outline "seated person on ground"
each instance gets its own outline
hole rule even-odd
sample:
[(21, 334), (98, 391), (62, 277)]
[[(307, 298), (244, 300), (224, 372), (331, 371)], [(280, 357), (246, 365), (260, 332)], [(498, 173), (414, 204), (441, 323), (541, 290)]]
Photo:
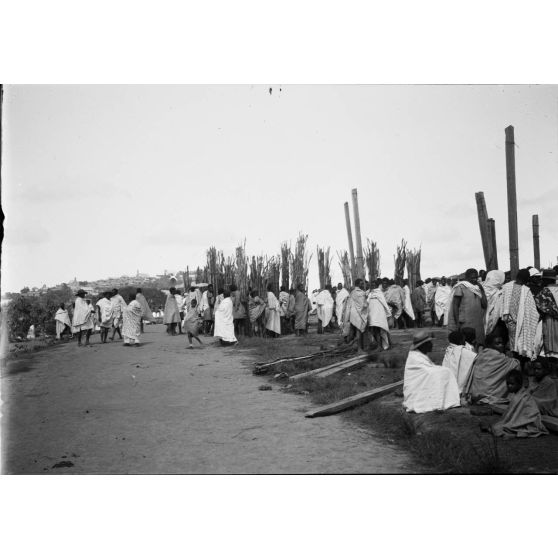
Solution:
[(504, 344), (501, 336), (490, 334), (485, 338), (485, 347), (481, 347), (478, 354), (473, 363), (466, 392), (470, 394), (473, 403), (489, 404), (494, 403), (507, 403), (507, 394), (506, 375), (513, 369), (521, 370), (519, 361), (504, 354)]
[(547, 361), (544, 357), (539, 357), (531, 365), (532, 375), (530, 379), (529, 391), (537, 404), (541, 414), (558, 417), (558, 392), (556, 382), (549, 375), (550, 369)]
[(413, 335), (413, 340), (405, 366), (403, 391), (404, 395), (403, 405), (407, 412), (413, 411), (417, 413), (422, 413), (437, 410), (442, 410), (460, 406), (459, 390), (455, 374), (447, 367), (435, 365), (426, 354), (434, 348), (432, 342), (434, 338), (430, 332), (422, 330)]
[(470, 350), (465, 347), (465, 340), (462, 331), (453, 331), (448, 334), (449, 345), (446, 350), (442, 365), (452, 370), (456, 378), (460, 393), (464, 393), (468, 380), (473, 362), (477, 355), (476, 353)]
[(496, 436), (513, 437), (523, 438), (530, 437), (536, 437), (548, 433), (542, 422), (539, 410), (535, 401), (528, 391), (523, 385), (523, 377), (521, 371), (515, 369), (508, 372), (506, 378), (507, 388), (510, 395), (509, 400), (509, 405), (501, 420), (494, 424), (491, 429), (492, 433)]

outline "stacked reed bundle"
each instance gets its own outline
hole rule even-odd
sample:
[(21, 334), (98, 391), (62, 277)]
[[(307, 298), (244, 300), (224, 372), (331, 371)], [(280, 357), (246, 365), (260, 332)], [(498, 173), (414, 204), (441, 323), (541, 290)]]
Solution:
[(416, 287), (417, 282), (421, 279), (420, 270), (421, 248), (413, 250), (406, 250), (406, 257), (407, 273), (409, 281), (409, 286), (412, 292)]
[(288, 289), (292, 287), (290, 280), (290, 275), (289, 273), (292, 257), (291, 249), (287, 242), (283, 242), (281, 245), (281, 285), (283, 285)]
[(199, 267), (198, 266), (196, 270), (195, 281), (196, 283), (200, 283), (204, 281), (204, 270), (203, 270)]
[(308, 235), (304, 235), (300, 233), (297, 240), (294, 254), (291, 261), (291, 265), (290, 274), (292, 283), (295, 287), (300, 284), (307, 290), (307, 280), (309, 264), (312, 255), (309, 256), (306, 251), (306, 246)]
[(395, 267), (394, 274), (394, 278), (395, 282), (399, 284), (403, 281), (405, 269), (406, 259), (406, 242), (403, 238), (400, 246), (397, 246), (397, 254), (394, 258)]
[(331, 275), (330, 271), (331, 265), (330, 250), (330, 246), (325, 250), (317, 246), (318, 269), (319, 273), (319, 278), (320, 290), (324, 289), (326, 285), (331, 285)]
[(223, 257), (223, 253), (218, 251), (213, 245), (207, 251), (207, 264), (206, 268), (207, 270), (208, 282), (214, 285), (215, 290), (224, 285), (219, 284), (219, 278), (220, 280), (222, 261)]
[(265, 265), (264, 274), (265, 284), (265, 288), (267, 291), (267, 285), (270, 284), (272, 285), (272, 290), (276, 296), (278, 295), (280, 287), (279, 280), (280, 280), (281, 264), (281, 256), (273, 257), (269, 258), (266, 258)]
[(191, 284), (189, 268), (187, 265), (186, 270), (183, 274), (183, 278), (184, 292), (188, 292), (190, 288)]
[(248, 259), (245, 250), (245, 240), (243, 244), (238, 246), (236, 249), (235, 276), (234, 281), (241, 294), (241, 300), (246, 301), (248, 297), (249, 282), (248, 277)]
[(343, 278), (344, 288), (350, 289), (352, 282), (352, 274), (348, 251), (343, 251), (341, 252), (337, 251), (339, 262)]
[(381, 273), (380, 266), (380, 252), (376, 242), (367, 239), (367, 245), (364, 250), (366, 266), (367, 266), (370, 284), (372, 284), (376, 279), (380, 277)]
[(249, 288), (252, 290), (256, 290), (259, 296), (263, 297), (266, 291), (265, 276), (266, 268), (265, 261), (263, 256), (252, 256), (250, 264), (250, 269)]

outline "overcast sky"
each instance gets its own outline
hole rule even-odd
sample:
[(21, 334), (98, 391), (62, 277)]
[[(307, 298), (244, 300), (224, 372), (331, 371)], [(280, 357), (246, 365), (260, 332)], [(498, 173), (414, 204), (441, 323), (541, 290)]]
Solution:
[[(2, 202), (6, 216), (2, 268), (2, 289), (9, 291), (72, 280), (90, 280), (139, 272), (154, 274), (205, 265), (205, 250), (213, 244), (229, 256), (245, 237), (248, 254), (277, 254), (284, 239), (294, 242), (299, 231), (307, 232), (312, 253), (310, 288), (317, 284), (316, 245), (331, 246), (333, 253), (348, 247), (342, 203), (351, 200), (351, 188), (358, 187), (363, 243), (369, 238), (380, 244), (382, 275), (393, 276), (393, 256), (398, 242), (405, 237), (410, 247), (422, 247), (422, 276), (459, 273), (468, 267), (484, 267), (474, 192), (484, 191), (489, 215), (496, 223), (500, 268), (509, 269), (504, 129), (510, 124), (515, 126), (520, 266), (533, 265), (531, 215), (539, 213), (542, 265), (557, 264), (558, 243), (558, 86), (299, 86), (270, 84), (249, 86), (6, 86), (4, 98), (4, 141)], [(334, 281), (342, 279), (336, 256), (332, 265)]]

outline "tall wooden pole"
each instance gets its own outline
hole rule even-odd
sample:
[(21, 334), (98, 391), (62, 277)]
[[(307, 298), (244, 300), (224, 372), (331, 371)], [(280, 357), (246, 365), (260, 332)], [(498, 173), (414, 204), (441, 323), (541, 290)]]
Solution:
[(491, 247), (491, 264), (487, 271), (494, 270), (498, 269), (498, 257), (497, 250), (496, 237), (495, 220), (489, 217), (488, 222), (488, 226), (489, 236)]
[(515, 168), (515, 155), (514, 128), (510, 125), (505, 130), (505, 142), (506, 164), (508, 211), (509, 244), (510, 258), (510, 265), (511, 279), (515, 279), (519, 268), (518, 232), (517, 215), (516, 179)]
[(357, 277), (355, 265), (355, 260), (353, 242), (351, 225), (350, 218), (349, 207), (348, 202), (345, 202), (344, 205), (345, 214), (347, 231), (349, 248), (349, 252), (351, 264), (351, 269), (353, 284)]
[(532, 218), (533, 237), (534, 255), (534, 267), (540, 270), (540, 255), (539, 232), (539, 219), (538, 215), (533, 215)]
[(364, 279), (364, 260), (362, 244), (360, 225), (359, 211), (358, 204), (358, 197), (357, 190), (355, 187), (352, 191), (353, 208), (355, 224), (356, 253), (356, 265), (357, 273), (358, 277)]
[(483, 192), (477, 192), (475, 195), (477, 207), (479, 226), (485, 263), (486, 270), (489, 271), (491, 262), (491, 243), (489, 235), (487, 209)]

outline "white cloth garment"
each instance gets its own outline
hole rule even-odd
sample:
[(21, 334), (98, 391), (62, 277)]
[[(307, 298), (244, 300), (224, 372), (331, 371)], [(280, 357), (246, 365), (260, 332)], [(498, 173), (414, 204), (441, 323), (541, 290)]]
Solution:
[(234, 334), (233, 307), (232, 299), (229, 297), (223, 299), (219, 306), (215, 312), (214, 337), (220, 337), (223, 341), (230, 342), (236, 342), (237, 340)]
[(473, 362), (477, 355), (476, 353), (462, 345), (457, 345), (450, 343), (446, 350), (442, 365), (452, 370), (458, 383), (459, 393), (464, 393), (471, 370)]
[(403, 286), (404, 296), (404, 312), (408, 315), (411, 320), (415, 320), (415, 316), (411, 300), (411, 294), (410, 289), (408, 285)]
[(410, 350), (405, 366), (403, 391), (404, 397), (403, 405), (407, 412), (422, 413), (437, 410), (442, 410), (460, 406), (459, 388), (454, 374), (449, 368), (435, 365), (428, 356), (417, 350)]
[(266, 317), (266, 329), (270, 330), (279, 335), (281, 334), (280, 316), (279, 309), (279, 303), (273, 292), (269, 291), (267, 293), (267, 303), (265, 311)]
[(383, 292), (381, 288), (376, 288), (369, 293), (368, 298), (368, 327), (378, 327), (388, 332), (389, 332), (389, 327), (387, 318), (391, 316), (391, 310), (386, 301)]
[(337, 292), (335, 302), (335, 311), (338, 323), (342, 328), (343, 320), (343, 314), (346, 301), (349, 296), (349, 293), (347, 289), (343, 287), (340, 291)]
[(322, 321), (322, 327), (326, 327), (330, 322), (333, 316), (334, 302), (330, 292), (326, 288), (320, 292), (316, 298), (317, 308), (317, 315), (318, 319)]
[(91, 315), (91, 308), (84, 299), (80, 297), (76, 297), (72, 325), (72, 329), (74, 333), (78, 332), (83, 330), (92, 329), (94, 325)]
[(436, 290), (434, 297), (435, 307), (435, 312), (438, 319), (444, 316), (444, 321), (443, 325), (447, 325), (446, 315), (448, 310), (448, 304), (450, 296), (451, 291), (451, 287), (448, 285), (439, 285)]

